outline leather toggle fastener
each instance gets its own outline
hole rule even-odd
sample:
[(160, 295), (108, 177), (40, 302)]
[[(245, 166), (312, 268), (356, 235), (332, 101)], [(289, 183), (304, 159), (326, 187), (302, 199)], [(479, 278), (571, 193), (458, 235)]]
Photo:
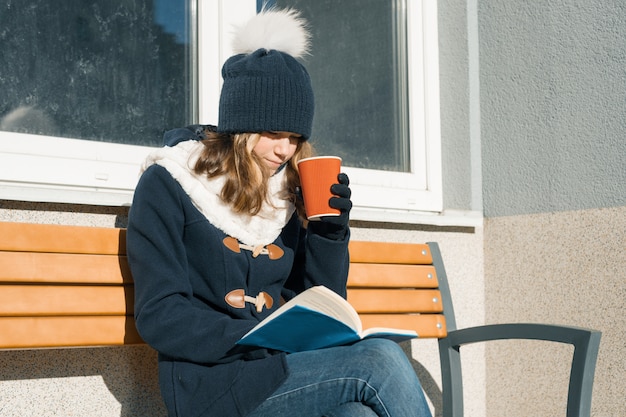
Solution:
[(284, 255), (284, 251), (278, 246), (273, 244), (270, 244), (266, 246), (261, 245), (255, 246), (248, 245), (240, 243), (236, 238), (232, 237), (227, 237), (223, 239), (223, 243), (227, 248), (236, 253), (240, 253), (240, 250), (243, 249), (248, 250), (252, 252), (252, 256), (255, 258), (259, 255), (268, 255), (270, 260), (275, 260), (279, 259)]
[(255, 305), (257, 313), (261, 313), (264, 306), (265, 306), (269, 309), (271, 309), (273, 305), (273, 299), (270, 295), (265, 292), (261, 292), (255, 297), (253, 297), (246, 295), (244, 289), (236, 289), (229, 292), (225, 297), (225, 301), (231, 306), (235, 308), (245, 308), (246, 301)]

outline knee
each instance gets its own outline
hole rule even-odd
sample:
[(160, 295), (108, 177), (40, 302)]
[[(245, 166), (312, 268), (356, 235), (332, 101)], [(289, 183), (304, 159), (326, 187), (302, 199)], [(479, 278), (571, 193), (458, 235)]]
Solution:
[(355, 352), (356, 356), (369, 363), (385, 365), (386, 368), (392, 368), (397, 371), (398, 370), (407, 371), (409, 368), (412, 372), (412, 367), (405, 353), (397, 343), (387, 339), (382, 339), (377, 338), (373, 339), (366, 339), (354, 345), (359, 352)]
[(361, 366), (371, 377), (370, 383), (378, 390), (387, 388), (392, 390), (396, 396), (409, 399), (410, 398), (409, 402), (413, 402), (420, 398), (420, 404), (424, 403), (421, 385), (410, 361), (403, 349), (395, 342), (385, 339), (368, 339), (353, 345), (359, 350), (354, 352), (355, 356), (360, 359)]

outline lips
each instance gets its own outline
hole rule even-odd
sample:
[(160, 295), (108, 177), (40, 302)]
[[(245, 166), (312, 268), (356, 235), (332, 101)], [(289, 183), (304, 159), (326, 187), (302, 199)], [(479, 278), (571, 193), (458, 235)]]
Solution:
[(269, 166), (274, 166), (278, 167), (278, 166), (282, 165), (283, 162), (281, 161), (277, 161), (267, 160), (267, 162), (271, 165)]

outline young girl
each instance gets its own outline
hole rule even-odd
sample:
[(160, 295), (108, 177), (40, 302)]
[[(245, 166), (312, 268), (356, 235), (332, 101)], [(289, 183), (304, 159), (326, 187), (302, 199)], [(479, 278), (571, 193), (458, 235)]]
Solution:
[[(294, 11), (265, 11), (251, 20), (236, 36), (237, 54), (224, 63), (218, 127), (192, 126), (165, 133), (166, 146), (149, 155), (135, 193), (129, 220), (127, 250), (135, 285), (135, 315), (137, 327), (143, 339), (159, 353), (159, 377), (163, 398), (170, 416), (252, 417), (279, 416), (430, 416), (418, 379), (402, 350), (393, 342), (385, 340), (362, 341), (352, 345), (291, 354), (235, 344), (239, 339), (286, 300), (312, 286), (323, 285), (345, 297), (348, 268), (349, 214), (351, 207), (349, 183), (346, 174), (340, 174), (329, 205), (340, 210), (341, 215), (306, 224), (302, 202), (297, 191), (299, 184), (297, 161), (314, 153), (308, 141), (311, 131), (314, 103), (309, 75), (297, 59), (305, 53), (309, 39), (303, 22)], [(243, 300), (227, 296), (235, 290), (248, 296)]]

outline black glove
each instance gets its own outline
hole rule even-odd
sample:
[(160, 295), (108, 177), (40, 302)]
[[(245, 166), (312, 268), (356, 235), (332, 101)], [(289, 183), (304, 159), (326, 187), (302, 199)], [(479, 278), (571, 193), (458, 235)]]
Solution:
[(352, 203), (350, 199), (351, 195), (351, 191), (349, 187), (349, 177), (344, 173), (338, 174), (338, 184), (331, 185), (331, 192), (335, 195), (329, 199), (329, 206), (333, 208), (337, 209), (341, 212), (339, 216), (322, 216), (319, 221), (312, 221), (308, 223), (308, 228), (311, 232), (330, 239), (337, 240), (344, 239), (348, 231), (349, 213), (352, 207)]

